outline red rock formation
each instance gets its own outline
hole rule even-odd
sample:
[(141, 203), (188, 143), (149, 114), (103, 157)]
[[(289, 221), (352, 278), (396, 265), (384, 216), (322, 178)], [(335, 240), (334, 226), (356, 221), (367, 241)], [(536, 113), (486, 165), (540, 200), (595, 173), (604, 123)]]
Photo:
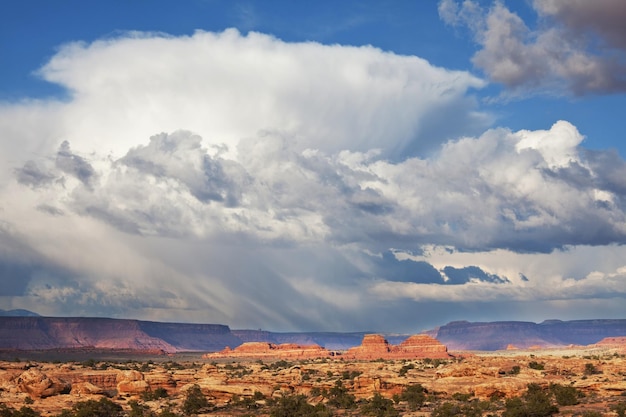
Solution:
[(402, 359), (425, 358), (440, 359), (452, 357), (448, 354), (446, 346), (430, 336), (424, 334), (411, 336), (399, 345), (390, 345), (384, 337), (380, 335), (373, 334), (365, 336), (361, 345), (357, 347), (351, 348), (342, 356), (348, 359), (360, 359), (364, 360), (381, 359)]
[(35, 368), (31, 368), (22, 373), (17, 379), (17, 385), (19, 390), (35, 397), (43, 398), (55, 395), (64, 392), (70, 392), (71, 384), (56, 377), (49, 377), (39, 370)]
[(622, 352), (626, 352), (626, 337), (607, 337), (598, 342), (595, 346), (616, 349)]
[(275, 344), (264, 342), (247, 342), (233, 349), (228, 347), (219, 352), (206, 354), (203, 356), (206, 358), (240, 357), (253, 358), (275, 358), (280, 359), (295, 358), (299, 359), (306, 358), (317, 358), (330, 356), (330, 352), (318, 345)]
[[(383, 359), (404, 359), (425, 358), (440, 359), (452, 357), (448, 354), (446, 346), (437, 340), (425, 334), (411, 336), (398, 345), (391, 345), (382, 335), (374, 334), (364, 335), (361, 345), (349, 349), (339, 357), (350, 359), (360, 359), (364, 360)], [(275, 344), (264, 342), (247, 342), (233, 349), (228, 348), (216, 353), (205, 354), (204, 358), (244, 358), (272, 358), (276, 359), (301, 358), (316, 358), (334, 356), (334, 353), (317, 345)]]

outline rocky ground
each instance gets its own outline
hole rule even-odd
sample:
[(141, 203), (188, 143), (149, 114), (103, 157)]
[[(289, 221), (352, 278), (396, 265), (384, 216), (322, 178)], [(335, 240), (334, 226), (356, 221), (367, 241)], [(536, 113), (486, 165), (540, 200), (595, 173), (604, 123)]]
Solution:
[[(80, 362), (66, 361), (0, 361), (0, 415), (21, 416), (32, 415), (55, 416), (74, 407), (75, 414), (66, 411), (65, 417), (77, 415), (77, 404), (105, 399), (123, 407), (123, 415), (144, 416), (210, 415), (217, 416), (269, 415), (313, 415), (300, 411), (280, 414), (279, 407), (304, 407), (288, 400), (302, 400), (311, 405), (321, 404), (316, 415), (402, 415), (406, 416), (501, 415), (512, 406), (511, 398), (529, 399), (528, 387), (535, 383), (558, 410), (558, 415), (579, 416), (617, 416), (621, 406), (626, 410), (626, 357), (621, 350), (610, 347), (488, 352), (450, 352), (455, 356), (448, 359), (422, 359), (404, 360), (392, 359), (352, 360), (332, 358), (292, 360), (250, 359), (218, 360), (196, 356), (156, 358), (152, 360), (115, 361), (94, 359)], [(189, 408), (190, 394), (195, 388), (208, 403), (196, 409)], [(407, 387), (425, 388), (423, 394), (417, 395)], [(22, 410), (23, 414), (1, 413), (5, 410)], [(567, 402), (558, 395), (572, 394)]]

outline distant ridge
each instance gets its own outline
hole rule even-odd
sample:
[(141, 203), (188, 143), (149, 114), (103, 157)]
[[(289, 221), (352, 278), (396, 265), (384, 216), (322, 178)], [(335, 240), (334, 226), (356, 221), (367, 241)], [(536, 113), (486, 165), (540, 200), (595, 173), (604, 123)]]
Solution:
[(167, 352), (219, 350), (228, 345), (238, 345), (242, 342), (231, 334), (228, 326), (216, 324), (166, 323), (124, 319), (68, 317), (0, 317), (0, 349), (9, 350), (41, 350), (94, 348), (99, 349), (121, 349), (143, 351), (160, 351)]
[[(13, 350), (99, 349), (170, 353), (190, 351), (216, 352), (228, 347), (235, 348), (245, 342), (256, 342), (306, 344), (316, 344), (331, 350), (346, 350), (360, 344), (366, 332), (298, 332), (284, 333), (256, 330), (231, 330), (227, 325), (157, 322), (125, 319), (69, 317), (13, 316), (0, 315), (0, 350), (6, 351)], [(474, 322), (460, 321), (452, 322), (425, 333), (435, 338), (452, 350), (502, 350), (511, 344), (521, 349), (533, 346), (551, 347), (594, 344), (606, 338), (626, 336), (626, 319), (606, 319), (602, 320), (579, 320), (571, 321), (547, 320), (541, 323), (511, 321), (501, 322)], [(391, 344), (400, 344), (408, 335), (387, 335), (383, 334)]]
[(506, 349), (507, 345), (513, 345), (519, 348), (527, 348), (532, 346), (553, 347), (572, 345), (588, 345), (596, 343), (605, 338), (610, 337), (626, 336), (626, 319), (599, 319), (597, 320), (577, 320), (571, 321), (547, 320), (539, 324), (531, 322), (510, 321), (494, 322), (472, 322), (462, 321), (452, 322), (438, 328), (433, 333), (436, 338), (453, 350), (485, 350), (489, 351)]
[(18, 309), (6, 310), (0, 309), (0, 317), (39, 317), (40, 315), (34, 312), (27, 310), (22, 309)]

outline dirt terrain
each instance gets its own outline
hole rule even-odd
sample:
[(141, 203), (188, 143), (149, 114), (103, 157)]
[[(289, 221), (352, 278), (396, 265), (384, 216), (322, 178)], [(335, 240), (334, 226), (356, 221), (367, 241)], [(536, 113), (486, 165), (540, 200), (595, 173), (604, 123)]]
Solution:
[[(626, 361), (623, 340), (590, 346), (540, 350), (511, 350), (492, 352), (449, 352), (453, 355), (446, 359), (378, 359), (360, 360), (335, 357), (284, 360), (242, 358), (214, 359), (187, 354), (183, 357), (163, 356), (144, 361), (135, 359), (126, 361), (93, 359), (84, 361), (0, 361), (0, 407), (18, 410), (25, 406), (44, 416), (56, 416), (82, 402), (105, 399), (122, 406), (125, 415), (150, 416), (205, 415), (210, 416), (277, 415), (309, 415), (302, 412), (280, 414), (275, 410), (289, 405), (288, 399), (301, 399), (312, 406), (320, 403), (329, 414), (314, 415), (402, 415), (406, 416), (501, 415), (513, 405), (511, 398), (529, 398), (529, 385), (537, 384), (559, 411), (552, 415), (617, 416), (621, 406), (626, 410)], [(193, 387), (198, 388), (207, 405), (193, 411), (187, 408)], [(416, 403), (411, 398), (409, 386), (423, 388), (423, 397)], [(576, 394), (567, 402), (558, 394)], [(376, 409), (389, 408), (377, 414)]]

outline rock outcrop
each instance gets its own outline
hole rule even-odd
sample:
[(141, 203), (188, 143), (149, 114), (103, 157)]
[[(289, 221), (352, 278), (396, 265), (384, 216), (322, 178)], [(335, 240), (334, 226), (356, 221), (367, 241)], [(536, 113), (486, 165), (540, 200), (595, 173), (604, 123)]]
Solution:
[(349, 359), (371, 360), (376, 359), (418, 359), (422, 358), (441, 359), (450, 358), (451, 356), (447, 351), (447, 347), (432, 337), (424, 334), (411, 336), (398, 345), (391, 345), (382, 335), (374, 334), (370, 334), (365, 336), (361, 345), (357, 347), (351, 348), (343, 355), (344, 358)]
[(23, 372), (17, 379), (17, 386), (19, 390), (34, 397), (43, 398), (53, 396), (62, 393), (69, 393), (71, 389), (71, 384), (58, 378), (53, 377), (49, 377), (38, 369), (32, 368)]
[(452, 357), (447, 352), (447, 348), (437, 340), (427, 335), (412, 335), (398, 345), (392, 345), (380, 334), (368, 334), (363, 337), (361, 345), (351, 348), (344, 352), (328, 350), (318, 345), (276, 344), (263, 342), (247, 342), (233, 349), (227, 348), (219, 352), (205, 354), (203, 358), (251, 358), (260, 359), (264, 358), (277, 359), (291, 359), (318, 358), (336, 356), (348, 359), (361, 359), (366, 360), (381, 359), (410, 359), (427, 358), (438, 359)]
[(206, 358), (221, 358), (225, 357), (240, 358), (251, 358), (290, 359), (294, 359), (317, 358), (331, 356), (331, 352), (318, 345), (277, 344), (262, 342), (247, 342), (233, 349), (228, 347), (219, 352), (206, 354), (203, 356)]

